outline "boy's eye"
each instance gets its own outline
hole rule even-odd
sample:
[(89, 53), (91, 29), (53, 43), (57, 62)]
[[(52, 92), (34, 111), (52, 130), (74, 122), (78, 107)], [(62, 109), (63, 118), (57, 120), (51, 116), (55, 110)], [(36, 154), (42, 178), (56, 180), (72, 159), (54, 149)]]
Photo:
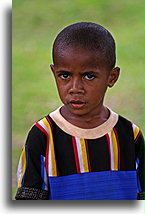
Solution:
[(70, 77), (71, 76), (67, 73), (63, 73), (65, 74), (59, 74), (59, 76), (63, 79), (69, 79)]
[(90, 80), (92, 80), (96, 77), (92, 74), (86, 74), (85, 77), (85, 79)]

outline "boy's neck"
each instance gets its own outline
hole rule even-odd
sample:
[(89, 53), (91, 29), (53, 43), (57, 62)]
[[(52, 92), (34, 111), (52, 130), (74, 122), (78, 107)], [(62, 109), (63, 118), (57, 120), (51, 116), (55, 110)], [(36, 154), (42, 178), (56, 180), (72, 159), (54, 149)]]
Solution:
[(110, 115), (110, 111), (104, 106), (103, 106), (97, 110), (93, 113), (88, 115), (80, 115), (72, 114), (64, 105), (60, 110), (61, 115), (69, 122), (74, 125), (80, 128), (87, 129), (95, 128), (95, 127), (99, 126), (105, 122), (109, 117)]

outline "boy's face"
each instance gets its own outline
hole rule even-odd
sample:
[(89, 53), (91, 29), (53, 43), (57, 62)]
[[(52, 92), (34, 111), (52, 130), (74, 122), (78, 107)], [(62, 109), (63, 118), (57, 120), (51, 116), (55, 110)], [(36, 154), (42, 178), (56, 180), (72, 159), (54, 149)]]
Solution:
[(113, 86), (117, 79), (119, 74), (119, 68), (112, 69), (112, 71), (107, 70), (105, 65), (102, 62), (100, 55), (95, 55), (94, 53), (79, 47), (69, 47), (64, 50), (56, 53), (55, 54), (55, 64), (50, 66), (53, 71), (57, 86), (60, 97), (63, 103), (69, 112), (74, 115), (80, 116), (92, 114), (100, 108), (102, 107), (105, 93), (108, 86), (111, 87)]

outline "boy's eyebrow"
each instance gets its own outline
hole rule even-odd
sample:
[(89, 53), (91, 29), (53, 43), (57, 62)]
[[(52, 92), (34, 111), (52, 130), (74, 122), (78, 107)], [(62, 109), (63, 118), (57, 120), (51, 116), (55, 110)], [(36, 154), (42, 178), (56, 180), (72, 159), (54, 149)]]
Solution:
[(65, 72), (70, 73), (70, 71), (64, 70), (57, 70), (54, 72), (59, 73), (64, 73)]
[(89, 74), (87, 73), (95, 74), (99, 74), (99, 72), (97, 71), (90, 71), (92, 70), (88, 71), (82, 72), (82, 74)]
[[(88, 71), (80, 72), (82, 74), (89, 74), (87, 73), (95, 74), (99, 74), (99, 71), (90, 71), (92, 70)], [(65, 73), (63, 72), (71, 73), (71, 71), (65, 70), (57, 70), (54, 72), (59, 73)]]

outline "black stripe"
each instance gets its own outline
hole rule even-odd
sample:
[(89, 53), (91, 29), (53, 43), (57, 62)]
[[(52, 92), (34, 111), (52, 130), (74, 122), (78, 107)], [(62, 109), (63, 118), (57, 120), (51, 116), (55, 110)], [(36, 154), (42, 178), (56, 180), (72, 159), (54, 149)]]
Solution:
[(46, 138), (45, 134), (41, 131), (35, 126), (31, 129), (31, 130), (27, 138), (25, 147), (28, 153), (28, 164), (25, 172), (23, 182), (24, 180), (24, 186), (30, 187), (37, 188), (41, 189), (42, 187), (43, 182), (41, 176), (41, 155), (45, 156), (46, 146)]
[(108, 147), (107, 140), (105, 136), (102, 137), (97, 139), (92, 140), (88, 140), (88, 149), (90, 160), (91, 170), (92, 172), (101, 171), (110, 170), (110, 163)]
[(115, 127), (116, 130), (118, 134), (118, 138), (120, 143), (120, 170), (135, 170), (135, 151), (134, 136), (131, 122), (124, 118), (120, 116), (118, 122)]
[(56, 162), (58, 168), (59, 174), (59, 176), (69, 175), (71, 174), (75, 174), (77, 173), (75, 159), (73, 148), (72, 140), (72, 136), (62, 131), (57, 125), (53, 123), (53, 128), (54, 132), (53, 135), (55, 152)]

